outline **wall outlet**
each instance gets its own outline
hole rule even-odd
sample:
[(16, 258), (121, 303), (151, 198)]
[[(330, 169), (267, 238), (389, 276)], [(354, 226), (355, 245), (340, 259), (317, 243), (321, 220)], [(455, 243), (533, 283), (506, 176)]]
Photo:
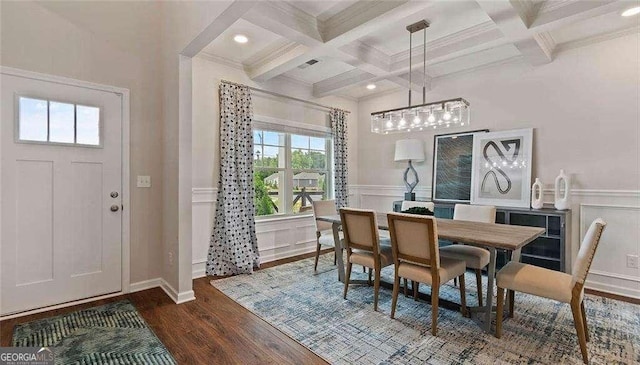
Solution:
[(633, 255), (629, 254), (626, 256), (627, 260), (627, 267), (629, 268), (633, 268), (638, 269), (639, 267), (639, 256), (637, 255)]
[(171, 252), (168, 253), (168, 257), (169, 265), (172, 266), (173, 266), (174, 259), (173, 257), (173, 253)]
[(150, 188), (151, 186), (151, 177), (149, 176), (137, 176), (137, 187), (140, 188)]

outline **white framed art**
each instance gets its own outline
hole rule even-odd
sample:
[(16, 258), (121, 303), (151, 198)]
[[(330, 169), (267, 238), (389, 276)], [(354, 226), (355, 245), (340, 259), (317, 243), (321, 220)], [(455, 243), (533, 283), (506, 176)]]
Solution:
[(531, 172), (533, 128), (523, 129), (475, 134), (473, 148), (471, 204), (502, 206), (507, 207), (529, 207), (531, 192)]

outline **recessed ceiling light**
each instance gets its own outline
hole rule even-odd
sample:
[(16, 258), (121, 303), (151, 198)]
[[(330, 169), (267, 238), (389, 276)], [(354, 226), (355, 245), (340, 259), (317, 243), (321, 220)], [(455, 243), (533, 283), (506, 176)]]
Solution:
[(640, 14), (640, 7), (634, 7), (624, 11), (621, 15), (627, 17), (635, 15)]
[(376, 85), (374, 84), (369, 84), (365, 87), (369, 90), (372, 90), (376, 88)]
[(234, 41), (238, 43), (246, 43), (248, 42), (248, 38), (244, 35), (240, 34), (234, 36)]

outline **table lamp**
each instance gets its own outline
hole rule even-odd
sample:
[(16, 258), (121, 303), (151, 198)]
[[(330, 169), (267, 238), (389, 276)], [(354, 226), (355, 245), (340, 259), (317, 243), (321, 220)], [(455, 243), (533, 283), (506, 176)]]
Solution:
[[(394, 160), (397, 162), (401, 162), (408, 161), (408, 166), (404, 172), (404, 181), (407, 191), (404, 196), (404, 200), (415, 201), (415, 196), (414, 189), (417, 185), (419, 181), (418, 175), (412, 164), (412, 161), (419, 162), (424, 161), (425, 157), (423, 142), (417, 139), (405, 139), (396, 141), (395, 148), (395, 156)], [(412, 171), (415, 181), (409, 184), (408, 177), (409, 171)]]

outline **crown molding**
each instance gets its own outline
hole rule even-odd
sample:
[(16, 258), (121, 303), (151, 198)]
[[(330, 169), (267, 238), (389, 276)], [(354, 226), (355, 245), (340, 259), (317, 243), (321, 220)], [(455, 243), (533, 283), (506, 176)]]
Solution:
[(569, 6), (582, 0), (548, 0), (543, 2), (539, 9), (538, 8), (537, 15), (538, 15), (555, 11), (564, 7)]
[(556, 52), (562, 52), (573, 49), (587, 46), (598, 43), (617, 38), (629, 35), (636, 34), (640, 33), (640, 26), (633, 26), (631, 27), (625, 28), (607, 33), (592, 36), (576, 40), (558, 44), (556, 48)]
[(196, 57), (209, 61), (227, 66), (240, 70), (244, 71), (244, 67), (242, 63), (223, 57), (215, 55), (210, 53), (204, 52), (200, 52)]
[(556, 47), (556, 43), (552, 36), (550, 32), (540, 32), (542, 33), (534, 34), (534, 38), (542, 49), (545, 54), (551, 59), (552, 59), (553, 54)]

